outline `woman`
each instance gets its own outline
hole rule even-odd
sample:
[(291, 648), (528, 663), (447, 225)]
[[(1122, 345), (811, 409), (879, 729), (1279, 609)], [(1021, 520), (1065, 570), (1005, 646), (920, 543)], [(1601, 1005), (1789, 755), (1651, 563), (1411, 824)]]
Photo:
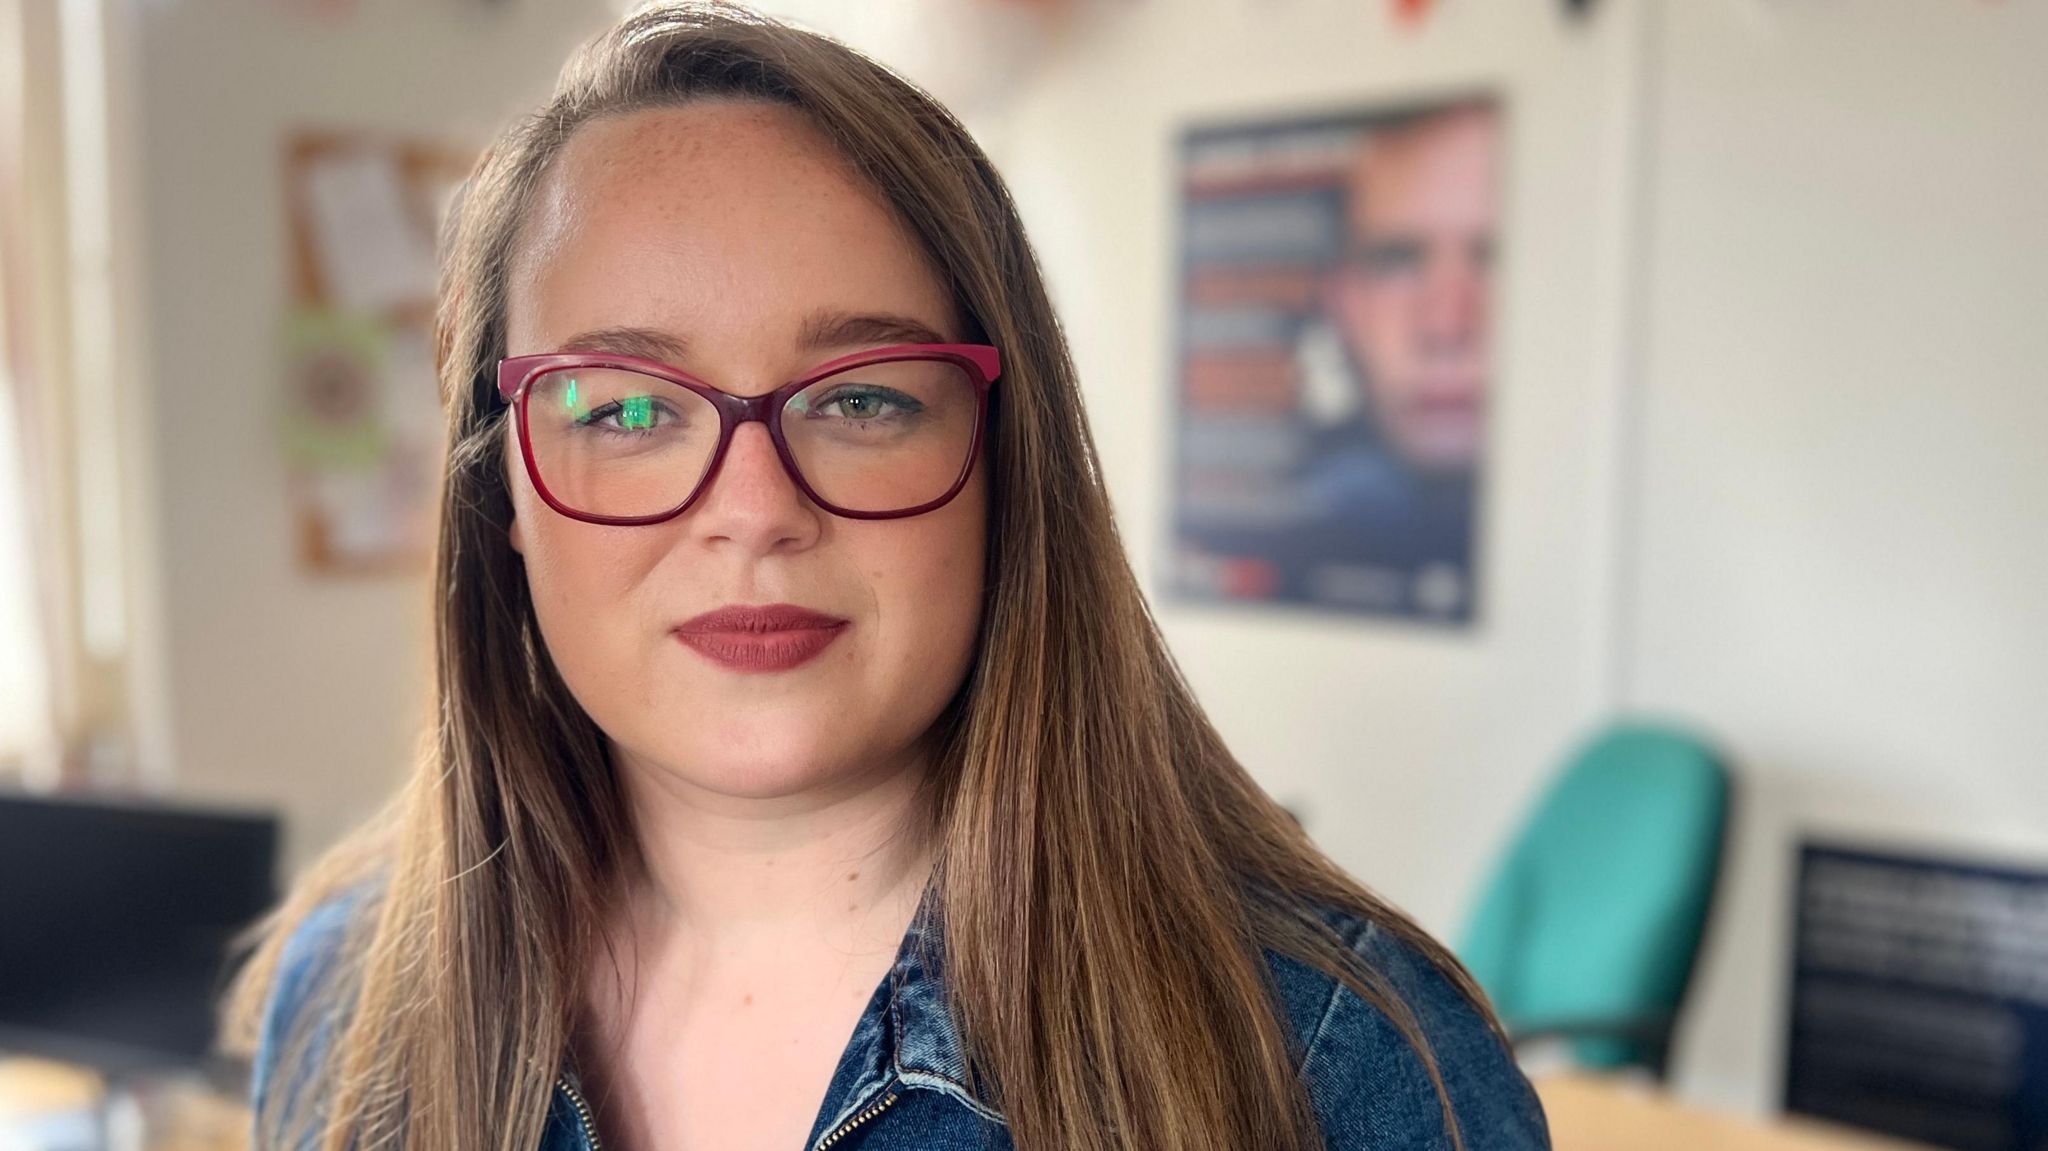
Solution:
[(1472, 982), (1440, 945), (1332, 866), (1229, 756), (1164, 649), (1120, 548), (1064, 343), (1005, 186), (960, 126), (926, 96), (837, 43), (730, 9), (687, 6), (633, 16), (572, 61), (549, 105), (502, 137), (468, 182), (450, 223), (439, 355), (450, 424), (437, 579), (438, 741), (393, 809), (302, 880), (239, 982), (232, 1014), (256, 1053), (260, 1145), (338, 1148), (1074, 1148), (1543, 1147), (1543, 1119)]

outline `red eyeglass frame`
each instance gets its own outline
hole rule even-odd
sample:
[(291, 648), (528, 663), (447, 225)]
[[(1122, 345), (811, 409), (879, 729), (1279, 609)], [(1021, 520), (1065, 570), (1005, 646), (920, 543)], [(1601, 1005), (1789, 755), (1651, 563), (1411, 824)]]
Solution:
[[(754, 420), (765, 424), (786, 473), (809, 500), (832, 514), (851, 519), (882, 520), (910, 517), (937, 509), (954, 499), (966, 484), (985, 441), (990, 390), (1000, 374), (1000, 354), (994, 346), (974, 344), (900, 344), (867, 350), (829, 360), (770, 392), (755, 396), (736, 396), (668, 364), (632, 356), (574, 352), (534, 354), (502, 358), (496, 367), (499, 395), (512, 406), (525, 469), (539, 496), (556, 512), (579, 521), (608, 526), (639, 526), (665, 522), (686, 512), (710, 486), (720, 469), (737, 427)], [(787, 401), (804, 388), (834, 374), (872, 363), (911, 361), (950, 361), (965, 370), (976, 389), (975, 425), (967, 456), (958, 477), (942, 496), (908, 509), (880, 512), (845, 509), (821, 497), (802, 475), (783, 433), (780, 415)], [(698, 394), (717, 409), (721, 423), (719, 441), (704, 474), (686, 499), (668, 511), (639, 517), (615, 517), (577, 511), (560, 501), (542, 480), (532, 447), (526, 404), (531, 381), (548, 372), (576, 368), (618, 368), (660, 378)]]

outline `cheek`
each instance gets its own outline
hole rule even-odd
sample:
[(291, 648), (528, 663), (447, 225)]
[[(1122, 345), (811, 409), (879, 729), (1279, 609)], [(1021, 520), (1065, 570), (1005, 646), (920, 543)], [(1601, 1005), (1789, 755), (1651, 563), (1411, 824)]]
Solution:
[(985, 543), (984, 505), (978, 482), (955, 502), (935, 516), (896, 522), (899, 532), (877, 531), (864, 541), (864, 571), (875, 596), (882, 641), (888, 649), (884, 662), (899, 670), (919, 696), (949, 698), (964, 676), (981, 621), (984, 589)]
[(549, 655), (573, 687), (615, 690), (613, 682), (637, 673), (634, 646), (642, 629), (641, 602), (649, 571), (659, 562), (662, 545), (659, 530), (600, 527), (566, 519), (541, 503), (529, 490), (524, 499), (515, 495), (516, 518), (527, 587)]
[(1337, 313), (1357, 352), (1369, 361), (1376, 362), (1388, 355), (1390, 338), (1398, 326), (1394, 320), (1396, 291), (1387, 285), (1367, 283), (1362, 276), (1344, 276), (1334, 294)]
[(514, 516), (507, 536), (522, 558), (537, 611), (544, 602), (573, 601), (586, 604), (608, 604), (612, 595), (631, 585), (634, 571), (643, 569), (657, 557), (664, 532), (657, 529), (622, 529), (584, 523), (559, 514), (542, 500), (524, 469), (517, 441), (507, 437), (506, 479)]
[(1406, 352), (1413, 290), (1406, 281), (1398, 281), (1363, 287), (1359, 290), (1355, 311), (1357, 322), (1370, 356), (1380, 363), (1392, 362)]

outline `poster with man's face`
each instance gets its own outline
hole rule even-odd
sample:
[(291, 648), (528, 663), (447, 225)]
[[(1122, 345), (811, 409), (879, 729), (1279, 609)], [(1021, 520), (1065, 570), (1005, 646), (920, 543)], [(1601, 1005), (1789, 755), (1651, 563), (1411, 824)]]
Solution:
[(1182, 141), (1181, 319), (1170, 578), (1177, 593), (1199, 599), (1293, 603), (1341, 611), (1467, 624), (1476, 616), (1477, 529), (1492, 361), (1492, 274), (1497, 234), (1501, 125), (1494, 101), (1477, 99), (1316, 120), (1192, 130)]

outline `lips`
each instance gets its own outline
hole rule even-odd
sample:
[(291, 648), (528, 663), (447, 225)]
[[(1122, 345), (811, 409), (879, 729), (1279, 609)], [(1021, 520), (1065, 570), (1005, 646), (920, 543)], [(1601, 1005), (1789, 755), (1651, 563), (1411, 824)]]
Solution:
[(749, 673), (765, 673), (790, 670), (812, 660), (832, 644), (849, 624), (847, 620), (789, 604), (758, 605), (733, 605), (699, 615), (671, 630), (680, 642), (715, 663), (732, 670)]

